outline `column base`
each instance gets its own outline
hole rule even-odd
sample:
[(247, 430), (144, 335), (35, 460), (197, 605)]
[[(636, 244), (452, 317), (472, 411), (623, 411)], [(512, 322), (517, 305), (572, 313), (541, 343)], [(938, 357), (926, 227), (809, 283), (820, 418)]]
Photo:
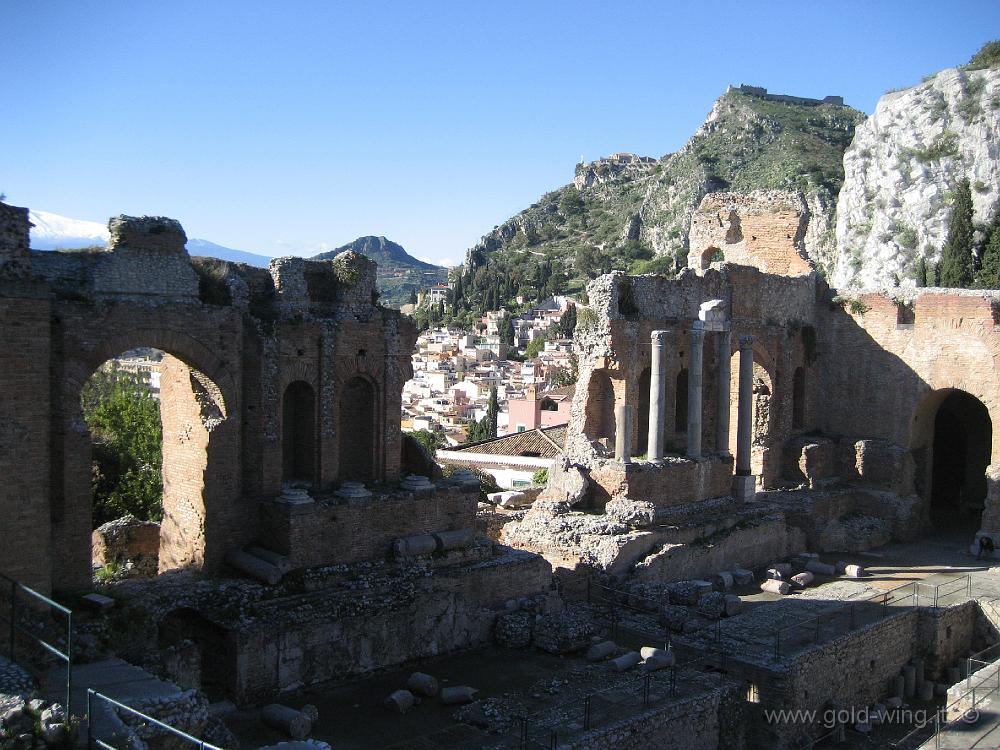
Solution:
[(733, 477), (732, 491), (732, 495), (735, 500), (742, 502), (748, 502), (754, 500), (756, 493), (756, 475), (737, 475)]

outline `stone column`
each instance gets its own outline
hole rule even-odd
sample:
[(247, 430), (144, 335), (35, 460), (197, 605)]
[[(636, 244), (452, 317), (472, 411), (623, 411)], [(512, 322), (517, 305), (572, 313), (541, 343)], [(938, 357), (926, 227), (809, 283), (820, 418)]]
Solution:
[(668, 331), (662, 330), (653, 330), (651, 334), (651, 344), (652, 350), (650, 380), (648, 436), (647, 451), (647, 458), (652, 461), (661, 460), (664, 454), (664, 438), (666, 403), (666, 382), (667, 372), (665, 351)]
[(615, 457), (624, 463), (630, 463), (630, 457), (632, 416), (632, 405), (623, 403), (617, 405), (615, 410), (616, 424)]
[(753, 336), (740, 336), (739, 389), (736, 470), (733, 486), (733, 495), (735, 499), (745, 501), (754, 499), (755, 494), (756, 479), (751, 473), (751, 457), (753, 398)]
[(731, 347), (731, 330), (724, 330), (719, 333), (717, 339), (718, 381), (717, 396), (716, 439), (716, 452), (722, 456), (729, 456), (730, 413)]
[(699, 320), (694, 322), (689, 332), (690, 336), (691, 349), (688, 372), (688, 398), (687, 457), (696, 459), (701, 457), (702, 414), (702, 382), (704, 331), (703, 323)]

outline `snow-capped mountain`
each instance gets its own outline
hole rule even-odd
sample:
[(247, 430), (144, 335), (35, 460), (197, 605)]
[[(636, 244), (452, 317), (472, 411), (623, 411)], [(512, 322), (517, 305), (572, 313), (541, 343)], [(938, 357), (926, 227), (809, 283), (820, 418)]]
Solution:
[(29, 211), (29, 218), (33, 226), (30, 233), (30, 242), (32, 249), (40, 250), (71, 249), (106, 245), (109, 235), (106, 225), (97, 222), (74, 219), (45, 211)]
[[(107, 245), (109, 234), (106, 225), (97, 222), (75, 219), (44, 211), (29, 211), (29, 219), (33, 225), (30, 235), (30, 245), (33, 250), (68, 250)], [(230, 248), (205, 240), (190, 237), (187, 242), (188, 253), (193, 256), (208, 256), (230, 261), (266, 268), (270, 261), (269, 257)]]

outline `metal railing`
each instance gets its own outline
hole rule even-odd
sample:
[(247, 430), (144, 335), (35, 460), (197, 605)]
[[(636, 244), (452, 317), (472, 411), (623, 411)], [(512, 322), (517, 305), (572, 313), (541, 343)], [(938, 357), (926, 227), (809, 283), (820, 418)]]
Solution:
[[(972, 597), (972, 577), (969, 573), (935, 585), (916, 582), (919, 597), (928, 600), (930, 606), (937, 608), (944, 605), (946, 598), (957, 595), (967, 598)], [(931, 592), (924, 594), (919, 593), (923, 589)]]
[[(892, 613), (893, 607), (899, 613), (922, 607), (938, 608), (947, 604), (949, 599), (957, 595), (963, 598), (971, 597), (972, 579), (970, 575), (962, 575), (935, 585), (913, 581), (863, 599), (847, 601), (810, 617), (775, 630), (772, 635), (775, 658), (781, 658), (783, 645), (820, 642), (825, 634), (833, 636), (852, 631), (860, 626), (884, 619)], [(805, 633), (804, 637), (794, 638), (796, 633)]]
[[(966, 679), (967, 692), (956, 700), (935, 712), (932, 726), (930, 722), (916, 727), (890, 746), (902, 750), (911, 750), (922, 745), (934, 739), (934, 748), (941, 748), (942, 735), (960, 731), (968, 739), (968, 727), (978, 722), (980, 716), (979, 709), (983, 702), (1000, 693), (1000, 667), (993, 674), (972, 685), (973, 675), (969, 674)], [(947, 716), (955, 712), (958, 717), (948, 720)], [(979, 662), (987, 666), (989, 662)]]
[(98, 692), (88, 687), (87, 694), (87, 748), (97, 747), (106, 750), (123, 750), (95, 736), (94, 721), (94, 707), (95, 700), (108, 706), (113, 713), (123, 712), (163, 731), (196, 746), (201, 750), (223, 750), (215, 746), (167, 724)]
[[(12, 663), (17, 663), (17, 640), (19, 635), (40, 647), (46, 652), (64, 662), (66, 667), (65, 711), (68, 718), (71, 714), (73, 642), (73, 611), (27, 586), (1, 573), (0, 581), (9, 591), (9, 609), (6, 616), (0, 613), (0, 619), (5, 620), (9, 627), (9, 658)], [(27, 627), (18, 620), (23, 608), (19, 606), (19, 592), (31, 599), (66, 617), (65, 651), (35, 633), (34, 629)]]

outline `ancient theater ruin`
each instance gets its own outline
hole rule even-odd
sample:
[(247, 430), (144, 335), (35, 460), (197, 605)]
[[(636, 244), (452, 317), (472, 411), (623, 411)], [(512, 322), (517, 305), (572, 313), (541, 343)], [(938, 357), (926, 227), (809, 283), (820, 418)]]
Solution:
[[(1000, 626), (1000, 577), (975, 560), (980, 538), (1000, 539), (998, 379), (1000, 292), (929, 289), (837, 296), (814, 270), (802, 247), (812, 219), (800, 195), (771, 191), (707, 196), (692, 219), (688, 267), (675, 278), (614, 272), (593, 280), (574, 335), (580, 373), (562, 453), (534, 504), (512, 510), (481, 503), (479, 478), (464, 469), (446, 476), (400, 428), (400, 396), (417, 332), (410, 319), (377, 304), (374, 263), (350, 251), (326, 262), (280, 257), (267, 270), (188, 255), (182, 226), (171, 219), (116, 217), (106, 252), (29, 251), (27, 210), (0, 204), (0, 573), (74, 607), (97, 601), (109, 609), (79, 614), (76, 656), (80, 664), (123, 656), (178, 687), (172, 720), (203, 733), (228, 710), (244, 748), (280, 739), (274, 727), (310, 726), (315, 739), (367, 747), (430, 747), (701, 748), (801, 747), (883, 729), (842, 712), (950, 705), (948, 719), (976, 702), (974, 687), (996, 677)], [(92, 590), (91, 437), (80, 412), (80, 388), (102, 362), (140, 346), (165, 351), (161, 380), (164, 518), (158, 536), (158, 576), (98, 587), (116, 600), (82, 599)], [(813, 719), (781, 723), (766, 713), (775, 708), (811, 710)], [(332, 716), (315, 715), (316, 696), (326, 696)], [(434, 713), (441, 702), (465, 708)]]

